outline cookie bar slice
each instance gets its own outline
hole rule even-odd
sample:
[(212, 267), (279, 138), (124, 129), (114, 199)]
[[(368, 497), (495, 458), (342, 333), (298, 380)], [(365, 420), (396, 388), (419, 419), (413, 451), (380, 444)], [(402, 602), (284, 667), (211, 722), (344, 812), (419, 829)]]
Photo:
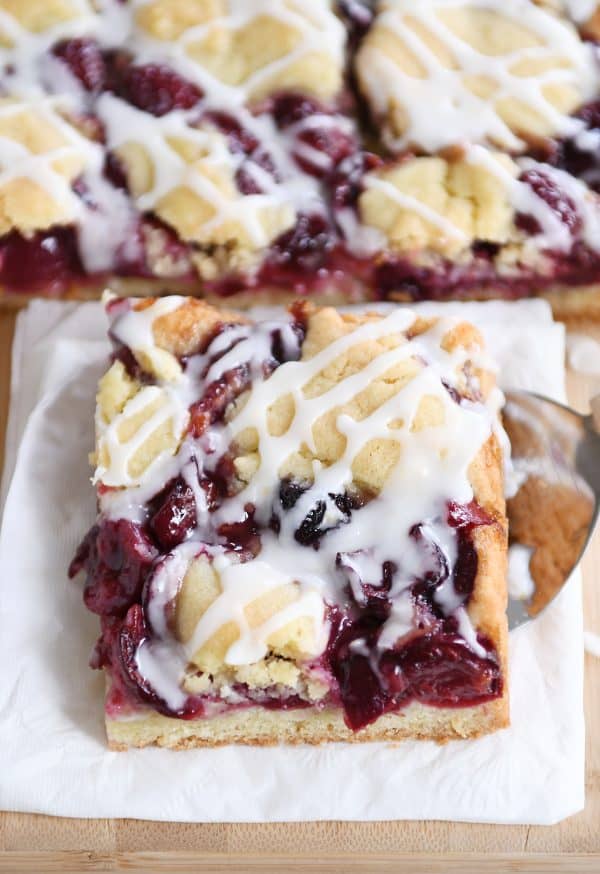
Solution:
[(97, 396), (95, 470), (99, 514), (72, 563), (71, 572), (85, 571), (84, 603), (101, 617), (102, 630), (91, 663), (107, 676), (106, 721), (109, 744), (115, 749), (154, 744), (176, 748), (231, 743), (261, 744), (347, 740), (473, 737), (507, 725), (505, 574), (507, 549), (501, 447), (497, 434), (498, 392), (476, 328), (455, 318), (422, 318), (402, 306), (380, 313), (344, 313), (301, 303), (256, 321), (182, 296), (142, 300), (110, 298), (106, 305), (114, 351)]

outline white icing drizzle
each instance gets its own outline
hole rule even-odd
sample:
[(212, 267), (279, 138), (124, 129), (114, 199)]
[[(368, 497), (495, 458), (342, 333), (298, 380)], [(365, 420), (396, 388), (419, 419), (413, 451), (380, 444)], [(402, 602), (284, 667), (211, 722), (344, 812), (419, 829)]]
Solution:
[[(138, 491), (127, 472), (128, 459), (137, 446), (110, 446), (116, 462), (111, 469), (112, 484), (127, 487), (100, 495), (101, 511), (138, 518), (145, 496), (159, 492), (174, 474), (183, 476), (195, 494), (198, 519), (195, 533), (161, 564), (153, 579), (149, 619), (160, 644), (142, 647), (137, 664), (166, 701), (181, 707), (179, 686), (172, 678), (182, 678), (186, 661), (227, 622), (236, 622), (240, 634), (224, 656), (227, 665), (251, 664), (267, 655), (270, 636), (298, 618), (308, 619), (314, 631), (314, 655), (323, 651), (329, 635), (324, 603), (337, 603), (341, 596), (336, 560), (338, 554), (360, 604), (361, 580), (377, 586), (384, 562), (397, 561), (390, 594), (394, 608), (382, 631), (381, 646), (388, 646), (410, 631), (412, 618), (408, 590), (414, 579), (436, 567), (434, 554), (420, 549), (409, 532), (413, 526), (427, 520), (423, 530), (428, 542), (437, 545), (451, 568), (456, 558), (455, 532), (445, 523), (446, 502), (468, 503), (473, 497), (467, 471), (472, 460), (493, 431), (496, 408), (476, 403), (456, 404), (441, 381), (451, 384), (467, 360), (479, 362), (476, 350), (445, 352), (439, 344), (457, 320), (441, 319), (426, 332), (381, 353), (360, 371), (346, 377), (317, 398), (306, 397), (303, 388), (336, 358), (359, 343), (399, 335), (414, 322), (414, 312), (399, 307), (384, 318), (357, 326), (309, 359), (287, 361), (265, 379), (261, 366), (269, 354), (269, 338), (275, 329), (290, 352), (298, 345), (288, 317), (254, 326), (234, 326), (216, 337), (203, 355), (193, 357), (181, 378), (172, 383), (145, 387), (141, 393), (167, 391), (172, 420), (184, 423), (190, 399), (201, 397), (205, 386), (233, 367), (246, 364), (254, 376), (244, 406), (231, 422), (214, 426), (197, 442), (186, 436), (176, 459), (159, 460), (149, 468)], [(313, 461), (313, 479), (291, 509), (281, 515), (279, 533), (263, 528), (259, 557), (243, 562), (220, 547), (207, 547), (222, 590), (202, 617), (184, 648), (171, 638), (164, 611), (177, 593), (189, 561), (209, 543), (218, 543), (217, 528), (223, 523), (243, 520), (245, 504), (255, 504), (257, 521), (265, 525), (276, 506), (282, 465), (303, 443), (314, 450), (313, 425), (324, 412), (347, 403), (392, 367), (410, 359), (418, 364), (417, 374), (392, 397), (360, 421), (339, 414), (336, 427), (347, 438), (342, 457), (328, 466)], [(226, 500), (216, 512), (206, 513), (206, 500), (198, 481), (198, 465), (210, 466), (247, 426), (258, 433), (259, 468), (242, 491)], [(401, 446), (400, 457), (378, 496), (353, 513), (351, 526), (329, 495), (342, 494), (353, 483), (352, 462), (369, 440), (394, 438)], [(121, 304), (111, 306), (112, 334), (135, 349), (148, 349), (153, 340), (152, 321), (160, 313), (178, 308), (181, 298), (164, 299), (146, 310), (133, 310)], [(486, 655), (450, 579), (439, 587), (435, 598), (445, 615), (455, 614), (465, 644), (481, 657)], [(292, 583), (298, 596), (259, 626), (251, 626), (246, 609), (259, 597)], [(293, 534), (312, 507), (321, 500), (326, 508), (322, 525), (334, 526), (321, 539), (319, 551), (298, 544)], [(267, 411), (279, 397), (290, 394), (294, 397), (295, 414), (288, 430), (278, 437), (268, 432)], [(424, 396), (435, 398), (443, 410), (443, 424), (416, 432), (411, 427)], [(166, 659), (170, 665), (161, 678), (159, 664)], [(398, 501), (398, 495), (411, 495), (410, 500)], [(139, 394), (124, 408), (123, 416)], [(217, 451), (206, 455), (209, 445)], [(146, 435), (152, 425), (141, 428)]]
[(430, 223), (448, 237), (466, 242), (470, 239), (467, 235), (442, 214), (430, 207), (414, 196), (402, 192), (391, 183), (372, 174), (365, 176), (365, 188), (378, 190), (388, 198), (401, 207), (415, 213), (424, 220)]
[(44, 86), (51, 91), (66, 90), (68, 95), (83, 100), (83, 92), (78, 83), (73, 77), (69, 79), (66, 66), (61, 70), (53, 64), (49, 52), (54, 45), (62, 40), (92, 36), (103, 45), (116, 46), (122, 43), (129, 33), (131, 14), (126, 5), (114, 0), (70, 0), (71, 17), (39, 31), (31, 31), (24, 27), (15, 16), (6, 10), (0, 10), (0, 31), (13, 45), (0, 47), (0, 60), (4, 73), (6, 89), (10, 94), (23, 99), (38, 98), (44, 93)]
[[(3, 69), (3, 91), (12, 101), (0, 106), (0, 117), (19, 112), (26, 112), (47, 122), (66, 139), (65, 147), (33, 155), (21, 144), (7, 138), (0, 138), (0, 183), (19, 178), (28, 178), (47, 193), (61, 208), (60, 224), (74, 224), (79, 228), (78, 244), (84, 266), (89, 273), (108, 271), (113, 265), (125, 240), (132, 238), (133, 210), (126, 195), (105, 181), (102, 175), (105, 155), (103, 147), (80, 133), (65, 117), (77, 118), (88, 111), (89, 97), (67, 67), (51, 54), (52, 46), (65, 39), (92, 37), (105, 47), (118, 46), (128, 35), (131, 10), (116, 0), (70, 0), (71, 17), (38, 32), (30, 31), (6, 10), (0, 10), (0, 31), (12, 44), (0, 48), (0, 64)], [(75, 156), (81, 163), (81, 181), (86, 191), (86, 198), (79, 197), (73, 190), (70, 182), (53, 165), (56, 159)], [(129, 255), (134, 256), (135, 243), (130, 243)]]
[[(281, 210), (276, 233), (292, 225), (298, 212), (323, 213), (324, 205), (318, 180), (298, 168), (294, 154), (327, 171), (331, 166), (330, 158), (297, 138), (312, 126), (338, 125), (345, 132), (355, 128), (350, 120), (320, 112), (280, 132), (269, 114), (256, 117), (245, 106), (250, 92), (277, 72), (316, 53), (324, 53), (340, 71), (343, 65), (346, 30), (328, 4), (315, 0), (252, 0), (248, 3), (235, 0), (223, 4), (223, 12), (200, 27), (188, 28), (177, 40), (155, 40), (136, 23), (136, 14), (146, 1), (122, 3), (117, 0), (71, 0), (72, 18), (39, 32), (30, 32), (10, 13), (0, 10), (0, 30), (13, 44), (0, 49), (6, 92), (30, 111), (48, 118), (68, 138), (67, 148), (80, 156), (87, 198), (81, 198), (71, 189), (71, 182), (53, 169), (52, 163), (64, 154), (54, 151), (32, 157), (9, 140), (0, 142), (0, 171), (3, 179), (24, 176), (34, 179), (63, 209), (59, 224), (74, 224), (78, 230), (78, 243), (85, 268), (90, 274), (114, 269), (122, 253), (128, 260), (141, 260), (140, 243), (133, 229), (135, 215), (131, 199), (103, 178), (104, 147), (87, 139), (61, 117), (62, 112), (76, 119), (92, 111), (106, 127), (108, 148), (113, 149), (126, 142), (138, 142), (146, 150), (153, 178), (151, 189), (133, 200), (139, 212), (151, 211), (164, 195), (180, 186), (188, 187), (215, 208), (201, 229), (201, 237), (211, 243), (222, 224), (241, 225), (246, 236), (245, 246), (258, 251), (271, 241), (270, 220), (260, 221), (265, 209)], [(256, 137), (276, 168), (273, 175), (255, 162), (229, 150), (227, 139), (208, 124), (197, 129), (199, 110), (175, 111), (160, 119), (139, 110), (109, 94), (89, 95), (66, 65), (52, 54), (52, 47), (63, 39), (92, 38), (103, 48), (125, 48), (135, 64), (164, 64), (200, 87), (204, 93), (200, 109), (225, 111)], [(259, 69), (241, 86), (226, 86), (189, 57), (187, 47), (212, 31), (233, 31), (265, 15), (294, 28), (299, 37), (293, 50)], [(203, 152), (204, 171), (187, 163), (167, 141), (167, 137), (181, 137)], [(260, 185), (261, 194), (243, 195), (236, 190), (235, 173), (244, 159), (244, 170)], [(209, 171), (223, 171), (233, 193), (226, 195)]]
[[(162, 450), (139, 475), (133, 475), (130, 470), (131, 461), (138, 451), (155, 432), (166, 423), (170, 422), (172, 434), (177, 444), (181, 438), (189, 421), (189, 414), (183, 406), (176, 392), (169, 387), (152, 386), (144, 386), (135, 396), (128, 401), (121, 413), (116, 416), (108, 427), (104, 426), (100, 419), (98, 444), (101, 458), (104, 451), (108, 454), (109, 463), (106, 467), (100, 462), (97, 468), (93, 481), (110, 487), (135, 486), (147, 480), (158, 470), (162, 471), (164, 464), (174, 453), (176, 449)], [(129, 440), (121, 441), (118, 430), (130, 418), (141, 413), (147, 408), (157, 404), (157, 408), (135, 432)]]
[[(153, 329), (154, 322), (158, 319), (175, 311), (183, 304), (185, 298), (173, 295), (158, 299), (149, 306), (136, 307), (135, 302), (125, 301), (123, 303), (115, 301), (115, 306), (119, 308), (117, 313), (113, 313), (112, 329), (115, 336), (122, 344), (130, 349), (135, 353), (143, 352), (151, 356), (156, 344)], [(114, 298), (108, 292), (103, 299), (105, 304), (110, 303)]]
[(530, 562), (534, 549), (522, 544), (515, 543), (509, 547), (508, 556), (508, 591), (510, 597), (519, 600), (527, 601), (533, 596), (536, 587), (530, 571)]
[(321, 653), (327, 642), (327, 625), (324, 618), (325, 606), (322, 597), (315, 589), (300, 585), (298, 598), (258, 626), (250, 627), (245, 609), (256, 599), (294, 581), (294, 577), (288, 572), (272, 566), (260, 558), (242, 564), (231, 561), (231, 557), (224, 555), (215, 559), (213, 565), (219, 576), (222, 592), (202, 616), (186, 649), (190, 657), (225, 624), (233, 619), (238, 625), (240, 636), (228, 649), (225, 658), (226, 664), (239, 665), (260, 661), (268, 653), (268, 641), (271, 635), (296, 619), (308, 617), (319, 635), (315, 653)]
[[(358, 61), (360, 73), (377, 113), (383, 118), (391, 105), (402, 106), (406, 114), (406, 131), (400, 136), (395, 136), (387, 129), (387, 145), (397, 151), (413, 145), (432, 153), (452, 144), (467, 142), (492, 142), (512, 151), (520, 151), (525, 144), (500, 116), (495, 104), (498, 99), (512, 98), (528, 105), (532, 111), (546, 119), (555, 134), (569, 137), (584, 127), (583, 123), (559, 112), (542, 92), (545, 86), (558, 83), (574, 86), (581, 94), (582, 104), (597, 91), (598, 76), (591, 47), (581, 42), (570, 25), (531, 2), (520, 0), (477, 0), (468, 4), (463, 0), (429, 0), (417, 4), (409, 0), (385, 0), (375, 26), (386, 29), (406, 46), (425, 71), (425, 79), (410, 75), (385, 53), (370, 43), (364, 44)], [(439, 17), (439, 11), (463, 7), (491, 10), (521, 25), (540, 40), (539, 46), (515, 50), (505, 55), (482, 54), (456, 35)], [(446, 66), (418, 34), (405, 22), (409, 17), (445, 49), (454, 62), (453, 66)], [(517, 75), (511, 70), (527, 59), (542, 60), (555, 59), (550, 69), (531, 77)], [(465, 84), (464, 77), (482, 77), (496, 85), (492, 98), (481, 98), (472, 93)], [(556, 64), (556, 57), (563, 59), (567, 64)]]
[[(535, 218), (541, 230), (523, 241), (524, 251), (554, 250), (567, 253), (574, 244), (574, 237), (571, 230), (546, 201), (526, 182), (517, 178), (484, 147), (479, 145), (470, 145), (465, 150), (465, 160), (483, 166), (503, 184), (514, 212), (528, 214)], [(571, 199), (581, 221), (580, 237), (592, 250), (600, 251), (600, 214), (598, 198), (583, 183), (566, 172), (546, 164), (523, 156), (516, 162), (521, 171), (536, 171), (546, 177)]]
[(598, 6), (597, 0), (563, 0), (563, 4), (567, 13), (573, 20), (579, 24), (588, 21), (596, 10)]
[[(333, 14), (329, 4), (318, 0), (245, 0), (226, 0), (224, 15), (213, 18), (206, 23), (187, 28), (177, 39), (165, 41), (155, 39), (140, 27), (135, 27), (130, 42), (139, 63), (148, 63), (158, 59), (166, 62), (182, 75), (202, 88), (214, 104), (220, 108), (244, 104), (258, 87), (292, 64), (315, 53), (325, 53), (338, 68), (342, 68), (346, 33), (341, 21)], [(297, 45), (289, 52), (253, 72), (244, 82), (236, 86), (228, 85), (217, 78), (189, 54), (189, 47), (216, 32), (233, 32), (242, 28), (260, 16), (267, 16), (295, 29), (300, 37)], [(152, 0), (132, 0), (133, 9), (140, 9)]]
[(67, 219), (80, 218), (84, 210), (83, 201), (73, 192), (70, 182), (54, 166), (55, 162), (67, 158), (80, 158), (90, 171), (98, 173), (103, 161), (103, 155), (100, 147), (82, 135), (58, 113), (68, 108), (68, 102), (62, 98), (38, 97), (27, 102), (11, 101), (0, 104), (0, 120), (30, 111), (41, 120), (50, 125), (66, 140), (65, 144), (37, 155), (21, 143), (0, 135), (0, 187), (15, 179), (27, 178), (43, 189), (64, 208)]

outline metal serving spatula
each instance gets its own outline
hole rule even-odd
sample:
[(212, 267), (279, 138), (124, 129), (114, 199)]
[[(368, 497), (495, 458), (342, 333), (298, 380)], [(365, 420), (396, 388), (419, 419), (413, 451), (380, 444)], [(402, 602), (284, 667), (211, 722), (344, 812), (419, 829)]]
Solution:
[(530, 572), (530, 586), (509, 595), (508, 618), (511, 629), (536, 616), (558, 593), (579, 561), (592, 534), (599, 510), (600, 500), (600, 395), (591, 400), (591, 415), (582, 415), (565, 406), (538, 395), (522, 391), (507, 391), (503, 417), (505, 427), (511, 441), (514, 471), (519, 487), (517, 493), (507, 503), (512, 560), (517, 558), (522, 576)]

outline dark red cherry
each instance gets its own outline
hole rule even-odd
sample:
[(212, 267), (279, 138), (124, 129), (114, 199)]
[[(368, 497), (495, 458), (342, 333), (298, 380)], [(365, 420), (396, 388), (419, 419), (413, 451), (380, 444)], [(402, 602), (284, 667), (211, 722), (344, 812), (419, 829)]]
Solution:
[(154, 503), (159, 505), (149, 522), (149, 526), (163, 549), (170, 550), (186, 539), (197, 523), (196, 507), (193, 490), (183, 480), (177, 479)]
[[(535, 193), (541, 199), (548, 205), (553, 212), (568, 229), (574, 237), (580, 232), (582, 224), (582, 220), (572, 199), (549, 174), (539, 169), (533, 168), (524, 172), (520, 177), (520, 181), (528, 185)], [(517, 217), (517, 225), (529, 233), (535, 234), (540, 232), (541, 227), (538, 221), (533, 215), (520, 213)]]
[(241, 365), (224, 373), (222, 377), (209, 385), (205, 391), (203, 397), (190, 407), (190, 433), (197, 438), (201, 436), (209, 426), (222, 418), (228, 405), (242, 392), (247, 385), (250, 377), (247, 365)]
[(64, 290), (73, 281), (83, 276), (84, 272), (79, 255), (75, 230), (69, 227), (37, 232), (29, 237), (24, 237), (16, 231), (9, 233), (0, 240), (0, 282), (13, 290), (29, 292), (42, 288), (47, 295)]
[(276, 278), (280, 269), (290, 269), (300, 273), (309, 273), (317, 270), (325, 264), (327, 255), (333, 248), (335, 244), (334, 232), (325, 216), (317, 214), (300, 214), (294, 227), (277, 238), (272, 245), (263, 273)]
[(87, 91), (101, 91), (106, 84), (107, 68), (105, 59), (99, 45), (95, 40), (88, 38), (75, 38), (77, 39), (64, 40), (56, 44), (52, 50), (53, 54), (66, 64), (70, 71)]
[(483, 658), (475, 654), (459, 636), (451, 634), (435, 634), (418, 638), (398, 651), (390, 651), (384, 654), (381, 660), (381, 670), (389, 685), (390, 691), (395, 692), (398, 684), (404, 695), (409, 687), (411, 696), (429, 705), (449, 707), (480, 703), (495, 697), (501, 693), (502, 683), (499, 666), (493, 657)]
[(145, 579), (159, 553), (139, 524), (122, 518), (116, 521), (105, 519), (100, 524), (93, 527), (81, 544), (69, 569), (69, 575), (73, 576), (83, 569), (87, 574), (84, 591), (84, 600), (89, 610), (102, 615), (121, 615), (140, 595)]
[(126, 100), (137, 108), (159, 117), (177, 109), (187, 110), (195, 106), (203, 96), (202, 90), (167, 67), (159, 64), (148, 64), (143, 66), (131, 65), (125, 66), (120, 72), (117, 87), (119, 96)]

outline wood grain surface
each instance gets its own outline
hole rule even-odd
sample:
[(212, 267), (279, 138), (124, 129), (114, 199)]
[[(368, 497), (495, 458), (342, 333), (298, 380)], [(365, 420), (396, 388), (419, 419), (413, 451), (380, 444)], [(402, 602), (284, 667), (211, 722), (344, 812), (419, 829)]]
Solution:
[[(0, 872), (142, 871), (147, 872), (311, 872), (414, 872), (420, 874), (486, 872), (600, 872), (600, 660), (586, 655), (585, 702), (587, 732), (587, 798), (585, 810), (554, 827), (500, 826), (434, 822), (251, 824), (186, 824), (123, 820), (74, 820), (16, 813), (0, 813)], [(585, 626), (600, 632), (600, 529), (583, 559)], [(15, 314), (0, 312), (0, 461), (3, 457), (4, 431), (9, 395), (10, 350)], [(600, 391), (600, 380), (568, 373), (569, 401), (578, 409), (587, 410), (590, 396)], [(600, 340), (600, 330), (592, 331)]]

